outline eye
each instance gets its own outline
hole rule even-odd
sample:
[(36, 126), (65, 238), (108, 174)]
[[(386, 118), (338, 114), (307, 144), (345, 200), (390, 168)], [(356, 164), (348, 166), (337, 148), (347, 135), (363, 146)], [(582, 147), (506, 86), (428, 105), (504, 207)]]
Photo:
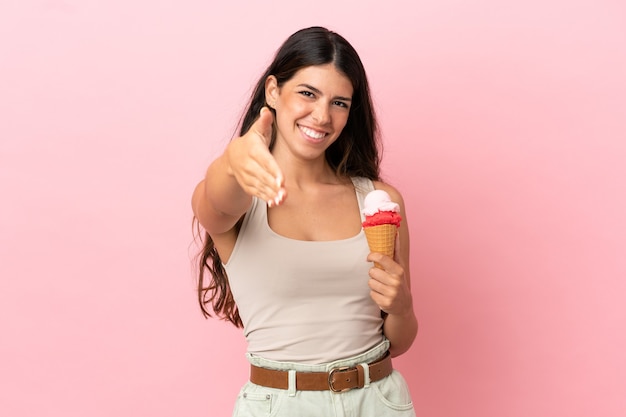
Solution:
[(314, 95), (311, 91), (305, 90), (301, 91), (300, 90), (299, 94), (304, 95), (302, 96), (313, 98), (314, 96)]
[(340, 101), (334, 101), (333, 104), (340, 107), (345, 108), (349, 108), (349, 106), (346, 102)]

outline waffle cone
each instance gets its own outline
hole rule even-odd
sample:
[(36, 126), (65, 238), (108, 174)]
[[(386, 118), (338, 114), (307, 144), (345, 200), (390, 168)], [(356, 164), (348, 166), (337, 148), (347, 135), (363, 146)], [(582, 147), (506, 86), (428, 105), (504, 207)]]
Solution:
[[(370, 251), (384, 254), (393, 258), (394, 254), (394, 249), (397, 231), (397, 226), (390, 224), (384, 224), (375, 226), (365, 227), (364, 230), (368, 243)], [(381, 265), (375, 262), (375, 266), (382, 269)]]

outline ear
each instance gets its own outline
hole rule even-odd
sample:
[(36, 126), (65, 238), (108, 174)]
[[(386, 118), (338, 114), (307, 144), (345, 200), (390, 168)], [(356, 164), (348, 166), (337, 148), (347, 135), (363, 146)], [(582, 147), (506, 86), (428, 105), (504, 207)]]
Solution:
[(265, 94), (267, 105), (272, 108), (275, 109), (276, 102), (278, 98), (279, 94), (279, 89), (276, 77), (273, 75), (271, 75), (266, 78), (265, 85)]

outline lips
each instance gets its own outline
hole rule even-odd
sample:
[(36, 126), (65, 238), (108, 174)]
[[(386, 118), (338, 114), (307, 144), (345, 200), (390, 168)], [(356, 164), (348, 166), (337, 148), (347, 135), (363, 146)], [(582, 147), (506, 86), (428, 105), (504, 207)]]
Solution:
[(299, 128), (302, 133), (311, 140), (315, 141), (319, 141), (328, 135), (328, 133), (326, 132), (315, 130), (304, 126), (298, 125)]

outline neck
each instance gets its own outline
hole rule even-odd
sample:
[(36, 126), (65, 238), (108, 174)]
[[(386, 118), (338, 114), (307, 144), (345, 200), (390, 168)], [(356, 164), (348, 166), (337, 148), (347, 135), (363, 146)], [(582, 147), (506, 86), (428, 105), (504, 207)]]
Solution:
[(297, 158), (292, 155), (281, 152), (274, 149), (273, 154), (284, 175), (285, 181), (287, 186), (299, 188), (304, 188), (316, 184), (322, 184), (336, 183), (340, 182), (334, 171), (327, 162), (324, 153), (317, 158), (313, 159), (307, 159)]
[(311, 164), (303, 164), (299, 161), (292, 161), (286, 164), (280, 164), (285, 178), (286, 185), (299, 188), (305, 188), (311, 185), (323, 183), (325, 184), (332, 183), (337, 183), (338, 179), (334, 172), (324, 159), (323, 163)]

